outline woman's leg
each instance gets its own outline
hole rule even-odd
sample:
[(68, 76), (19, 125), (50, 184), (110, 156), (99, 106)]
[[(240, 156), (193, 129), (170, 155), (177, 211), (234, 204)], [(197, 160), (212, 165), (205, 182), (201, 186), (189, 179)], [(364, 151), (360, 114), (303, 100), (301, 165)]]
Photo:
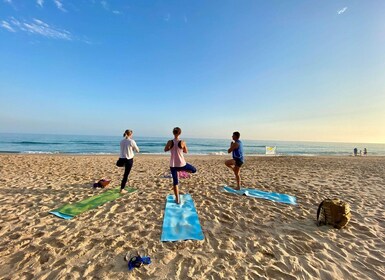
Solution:
[(176, 167), (170, 167), (171, 175), (172, 173), (173, 183), (173, 189), (175, 197), (176, 203), (179, 204), (180, 202), (179, 196), (178, 181), (178, 175), (177, 173), (180, 168)]
[(170, 167), (171, 172), (173, 180), (173, 189), (175, 196), (177, 205), (178, 203), (179, 205), (180, 201), (178, 184), (179, 183), (178, 178), (178, 171), (186, 171), (191, 173), (195, 173), (196, 172), (196, 168), (193, 166), (187, 163), (186, 164), (186, 165), (182, 167)]
[(182, 170), (186, 171), (190, 173), (196, 173), (196, 168), (190, 164), (189, 163), (185, 163), (187, 164), (183, 167), (182, 166)]
[(128, 177), (130, 173), (131, 169), (133, 165), (133, 159), (127, 159), (125, 165), (125, 170), (122, 181), (121, 182), (121, 191), (125, 188), (127, 180), (128, 180)]

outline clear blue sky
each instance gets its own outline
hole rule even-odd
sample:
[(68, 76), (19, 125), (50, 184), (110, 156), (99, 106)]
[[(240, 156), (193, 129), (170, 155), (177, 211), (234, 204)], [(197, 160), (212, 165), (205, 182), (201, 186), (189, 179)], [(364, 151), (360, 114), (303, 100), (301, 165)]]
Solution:
[(385, 1), (381, 0), (312, 0), (219, 1), (195, 0), (156, 1), (68, 0), (0, 0), (0, 132), (119, 135), (127, 128), (134, 130), (135, 136), (169, 136), (174, 126), (181, 126), (185, 137), (230, 138), (233, 131), (238, 129), (244, 139), (362, 142), (385, 143)]

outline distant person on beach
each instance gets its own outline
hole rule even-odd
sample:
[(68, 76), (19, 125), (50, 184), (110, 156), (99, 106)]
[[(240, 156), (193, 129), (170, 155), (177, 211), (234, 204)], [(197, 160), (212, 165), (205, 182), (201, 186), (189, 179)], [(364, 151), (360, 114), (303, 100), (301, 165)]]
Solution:
[(244, 162), (243, 149), (243, 145), (241, 141), (239, 139), (241, 134), (237, 131), (233, 133), (232, 137), (233, 141), (231, 142), (230, 147), (228, 150), (228, 153), (232, 153), (232, 159), (228, 160), (225, 161), (225, 165), (233, 170), (236, 179), (237, 185), (237, 186), (236, 190), (240, 190), (241, 182), (240, 173), (240, 169)]
[(171, 152), (170, 165), (170, 169), (173, 181), (173, 189), (175, 196), (176, 203), (179, 204), (180, 202), (179, 192), (178, 185), (178, 171), (185, 171), (191, 173), (196, 173), (196, 168), (185, 161), (183, 153), (188, 153), (188, 149), (185, 141), (178, 139), (182, 132), (179, 127), (175, 127), (173, 130), (174, 139), (168, 141), (164, 149), (165, 152), (169, 151)]
[(363, 155), (366, 156), (367, 156), (367, 148), (364, 148), (364, 150)]
[(357, 156), (358, 152), (358, 149), (356, 148), (354, 148), (354, 156)]
[(123, 135), (124, 139), (121, 140), (120, 145), (120, 154), (119, 158), (124, 160), (125, 161), (124, 165), (125, 169), (122, 181), (121, 182), (121, 188), (120, 193), (124, 194), (128, 191), (124, 190), (127, 180), (133, 165), (134, 151), (139, 152), (139, 149), (136, 143), (132, 138), (133, 132), (132, 130), (126, 129)]

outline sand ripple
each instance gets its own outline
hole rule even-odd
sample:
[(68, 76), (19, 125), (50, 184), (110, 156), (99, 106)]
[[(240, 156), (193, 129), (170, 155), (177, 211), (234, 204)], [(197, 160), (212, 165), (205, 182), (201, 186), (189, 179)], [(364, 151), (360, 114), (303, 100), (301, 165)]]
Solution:
[[(188, 156), (188, 161), (197, 167), (198, 172), (188, 179), (181, 180), (182, 192), (189, 192), (194, 199), (205, 237), (205, 241), (160, 242), (161, 229), (166, 195), (171, 193), (171, 179), (161, 177), (168, 169), (168, 157), (140, 155), (136, 157), (128, 185), (138, 188), (138, 192), (126, 196), (83, 214), (70, 221), (66, 221), (50, 215), (49, 211), (63, 204), (78, 201), (101, 192), (90, 187), (94, 181), (104, 177), (110, 178), (114, 187), (119, 186), (122, 170), (115, 166), (116, 156), (15, 155), (1, 154), (0, 159), (0, 210), (0, 279), (385, 279), (385, 216), (384, 212), (385, 174), (385, 158), (365, 157), (249, 157), (242, 171), (243, 185), (297, 196), (298, 206), (290, 206), (248, 197), (243, 197), (221, 192), (221, 186), (234, 183), (233, 177), (223, 163), (227, 156)], [(315, 226), (315, 217), (318, 203), (327, 197), (338, 197), (350, 203), (353, 217), (348, 227), (341, 230)], [(123, 258), (127, 252), (150, 255), (153, 263), (129, 273)]]

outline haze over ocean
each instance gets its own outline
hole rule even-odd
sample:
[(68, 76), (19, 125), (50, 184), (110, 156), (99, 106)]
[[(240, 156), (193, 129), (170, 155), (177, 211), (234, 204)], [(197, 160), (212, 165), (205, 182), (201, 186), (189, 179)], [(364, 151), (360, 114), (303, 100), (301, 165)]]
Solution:
[[(88, 154), (119, 154), (119, 143), (122, 138), (118, 136), (96, 136), (74, 135), (22, 134), (8, 134), (0, 133), (0, 152), (17, 153), (39, 153)], [(329, 155), (342, 156), (351, 155), (355, 146), (359, 151), (367, 148), (369, 156), (385, 156), (385, 144), (343, 143), (284, 141), (250, 140), (243, 140), (246, 155), (261, 155), (265, 154), (265, 146), (276, 146), (278, 155), (305, 155), (309, 156), (320, 155)], [(190, 154), (213, 155), (227, 155), (230, 139), (214, 139), (184, 138), (187, 142)], [(162, 151), (169, 137), (134, 137), (142, 153), (147, 154), (167, 154)]]

